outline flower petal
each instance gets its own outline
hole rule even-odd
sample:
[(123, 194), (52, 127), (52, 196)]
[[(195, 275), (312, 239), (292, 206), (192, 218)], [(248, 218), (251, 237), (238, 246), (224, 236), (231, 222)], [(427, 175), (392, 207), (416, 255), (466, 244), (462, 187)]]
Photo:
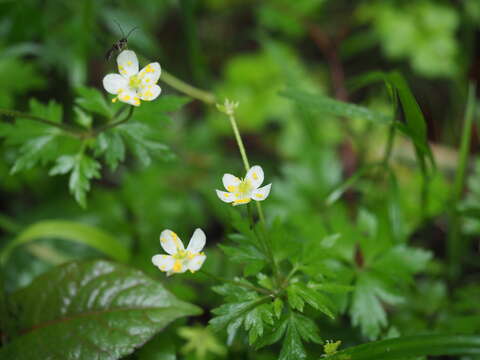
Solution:
[(197, 228), (194, 232), (186, 250), (190, 252), (195, 254), (200, 252), (204, 247), (206, 242), (206, 236), (204, 232), (199, 228)]
[(154, 62), (149, 64), (140, 71), (139, 75), (142, 81), (142, 85), (146, 86), (151, 85), (155, 85), (158, 81), (160, 77), (161, 73), (161, 68), (159, 63), (158, 62)]
[(180, 250), (184, 251), (184, 246), (182, 242), (176, 233), (170, 230), (167, 229), (163, 231), (162, 232), (160, 236), (160, 242), (162, 247), (168, 254), (172, 255), (176, 254)]
[(152, 257), (152, 263), (156, 266), (162, 271), (170, 271), (173, 267), (175, 261), (173, 257), (168, 255), (156, 255)]
[(118, 74), (107, 74), (103, 79), (103, 85), (106, 91), (112, 94), (117, 94), (127, 89), (128, 82), (125, 78)]
[(192, 273), (199, 270), (205, 261), (206, 259), (206, 255), (202, 253), (203, 254), (198, 254), (189, 261), (188, 266), (188, 271), (189, 269)]
[(241, 182), (239, 178), (235, 177), (234, 175), (228, 174), (224, 174), (222, 180), (224, 187), (230, 192), (235, 192), (237, 187), (240, 183)]
[(216, 190), (217, 196), (223, 201), (227, 203), (229, 203), (235, 200), (235, 196), (233, 194), (226, 192), (218, 190)]
[(161, 92), (161, 88), (157, 85), (147, 85), (149, 86), (144, 87), (140, 93), (140, 99), (146, 101), (151, 101), (155, 99), (159, 96)]
[(118, 98), (120, 101), (131, 105), (138, 106), (140, 105), (140, 99), (136, 92), (129, 89), (126, 89), (126, 90), (119, 93)]
[(107, 74), (103, 79), (103, 87), (111, 94), (118, 94), (127, 89), (128, 81), (123, 76), (116, 74)]
[(250, 182), (250, 183), (254, 189), (258, 188), (262, 183), (264, 179), (264, 174), (263, 170), (260, 166), (256, 165), (252, 167), (251, 167), (247, 173), (245, 179)]
[(128, 50), (124, 50), (118, 55), (117, 60), (118, 68), (120, 74), (127, 78), (134, 75), (138, 73), (139, 67), (138, 60), (136, 55), (134, 51)]
[(269, 185), (264, 186), (253, 191), (251, 197), (253, 200), (260, 201), (265, 200), (268, 196), (270, 192), (271, 186), (271, 184), (267, 184)]
[(234, 201), (232, 205), (235, 206), (249, 203), (251, 199), (247, 197), (248, 198), (238, 198)]

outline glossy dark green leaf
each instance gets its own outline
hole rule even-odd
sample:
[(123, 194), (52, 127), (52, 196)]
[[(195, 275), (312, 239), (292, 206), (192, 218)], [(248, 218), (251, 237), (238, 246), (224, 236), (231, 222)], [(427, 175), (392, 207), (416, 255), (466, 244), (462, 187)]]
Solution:
[(348, 359), (355, 360), (367, 360), (376, 359), (389, 360), (407, 358), (418, 356), (453, 355), (480, 355), (480, 336), (466, 335), (455, 335), (431, 335), (409, 336), (373, 342), (349, 348), (322, 359), (337, 360), (344, 360)]
[(131, 353), (177, 318), (202, 313), (199, 308), (179, 300), (165, 289), (160, 283), (146, 276), (142, 272), (117, 264), (104, 261), (89, 261), (87, 262), (74, 262), (58, 267), (36, 279), (31, 285), (13, 294), (16, 312), (18, 336), (0, 350), (0, 358), (21, 360), (40, 359), (99, 359), (116, 359)]

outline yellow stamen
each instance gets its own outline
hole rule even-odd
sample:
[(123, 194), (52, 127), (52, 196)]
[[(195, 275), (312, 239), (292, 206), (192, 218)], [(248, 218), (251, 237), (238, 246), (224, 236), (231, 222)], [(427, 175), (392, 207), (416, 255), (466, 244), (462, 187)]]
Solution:
[(174, 272), (180, 272), (182, 269), (182, 265), (180, 261), (178, 259), (174, 264), (172, 270)]

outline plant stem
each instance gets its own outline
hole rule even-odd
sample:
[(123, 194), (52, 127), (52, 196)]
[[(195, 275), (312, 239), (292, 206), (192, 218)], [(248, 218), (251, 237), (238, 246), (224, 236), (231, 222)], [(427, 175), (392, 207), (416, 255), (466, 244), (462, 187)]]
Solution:
[[(242, 159), (246, 172), (248, 172), (250, 168), (249, 162), (241, 136), (237, 125), (234, 113), (234, 105), (233, 107), (226, 112), (226, 113), (229, 118), (234, 134), (237, 143)], [(280, 284), (280, 276), (278, 267), (275, 258), (274, 259), (271, 243), (263, 236), (264, 234), (259, 235), (257, 231), (256, 233), (258, 238), (263, 244), (267, 255), (270, 259), (275, 277), (277, 279), (277, 283)], [(260, 202), (256, 201), (256, 204), (261, 225), (264, 231), (266, 224), (262, 208)]]
[(384, 157), (382, 162), (384, 166), (388, 166), (388, 163), (392, 152), (394, 140), (396, 132), (395, 126), (393, 122), (390, 126), (388, 137), (385, 149)]
[(447, 245), (450, 264), (450, 275), (453, 279), (459, 274), (461, 266), (460, 260), (465, 248), (466, 244), (462, 243), (460, 234), (461, 226), (461, 219), (457, 209), (458, 204), (461, 199), (466, 176), (472, 131), (476, 102), (475, 86), (470, 82), (466, 107), (463, 130), (460, 147), (459, 162), (456, 173), (453, 191), (452, 201), (453, 201), (451, 216), (451, 225)]
[(179, 91), (191, 97), (202, 101), (208, 104), (215, 104), (216, 100), (215, 95), (211, 93), (197, 88), (192, 86), (185, 82), (177, 78), (166, 71), (162, 69), (162, 74), (160, 79), (167, 84)]
[(233, 130), (234, 134), (242, 159), (246, 171), (247, 173), (250, 168), (248, 158), (246, 154), (245, 148), (238, 128), (234, 114), (232, 113), (228, 114), (229, 119)]
[(58, 128), (62, 130), (67, 133), (76, 137), (82, 137), (81, 133), (80, 133), (73, 128), (67, 125), (60, 123), (55, 122), (42, 118), (38, 116), (29, 114), (14, 110), (0, 109), (0, 115), (5, 115), (11, 117), (28, 119)]
[[(129, 111), (127, 115), (124, 119), (116, 121), (110, 122), (92, 131), (92, 137), (96, 136), (102, 132), (103, 132), (126, 122), (130, 119), (133, 113), (134, 107), (135, 106), (129, 106)], [(117, 114), (121, 114), (125, 108), (124, 106), (123, 108), (118, 111)]]

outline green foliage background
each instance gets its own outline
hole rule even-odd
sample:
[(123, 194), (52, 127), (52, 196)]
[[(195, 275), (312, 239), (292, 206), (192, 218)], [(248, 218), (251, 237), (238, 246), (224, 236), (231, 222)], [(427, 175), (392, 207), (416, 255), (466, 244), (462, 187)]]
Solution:
[[(0, 254), (2, 291), (0, 305), (0, 357), (8, 359), (62, 358), (75, 359), (321, 359), (326, 340), (341, 340), (343, 352), (325, 353), (333, 359), (386, 359), (385, 347), (392, 349), (391, 358), (418, 359), (428, 355), (445, 355), (464, 360), (480, 359), (480, 164), (478, 156), (479, 103), (474, 91), (480, 76), (480, 3), (476, 0), (446, 1), (230, 0), (58, 1), (21, 0), (0, 3)], [(138, 25), (127, 42), (138, 55), (141, 65), (157, 60), (162, 66), (161, 97), (132, 111), (112, 102), (102, 87), (103, 75), (116, 71), (114, 61), (105, 62), (105, 53), (122, 35), (117, 22), (125, 32)], [(214, 107), (228, 98), (240, 103), (235, 115), (252, 165), (261, 165), (273, 190), (263, 205), (267, 223), (250, 224), (246, 207), (231, 208), (216, 197), (224, 173), (242, 175), (244, 170), (228, 118)], [(186, 242), (197, 226), (207, 233), (205, 272), (167, 277), (151, 264), (151, 257), (160, 252), (159, 233), (169, 227)], [(176, 78), (206, 92), (185, 91)], [(364, 347), (353, 346), (379, 340)]]

